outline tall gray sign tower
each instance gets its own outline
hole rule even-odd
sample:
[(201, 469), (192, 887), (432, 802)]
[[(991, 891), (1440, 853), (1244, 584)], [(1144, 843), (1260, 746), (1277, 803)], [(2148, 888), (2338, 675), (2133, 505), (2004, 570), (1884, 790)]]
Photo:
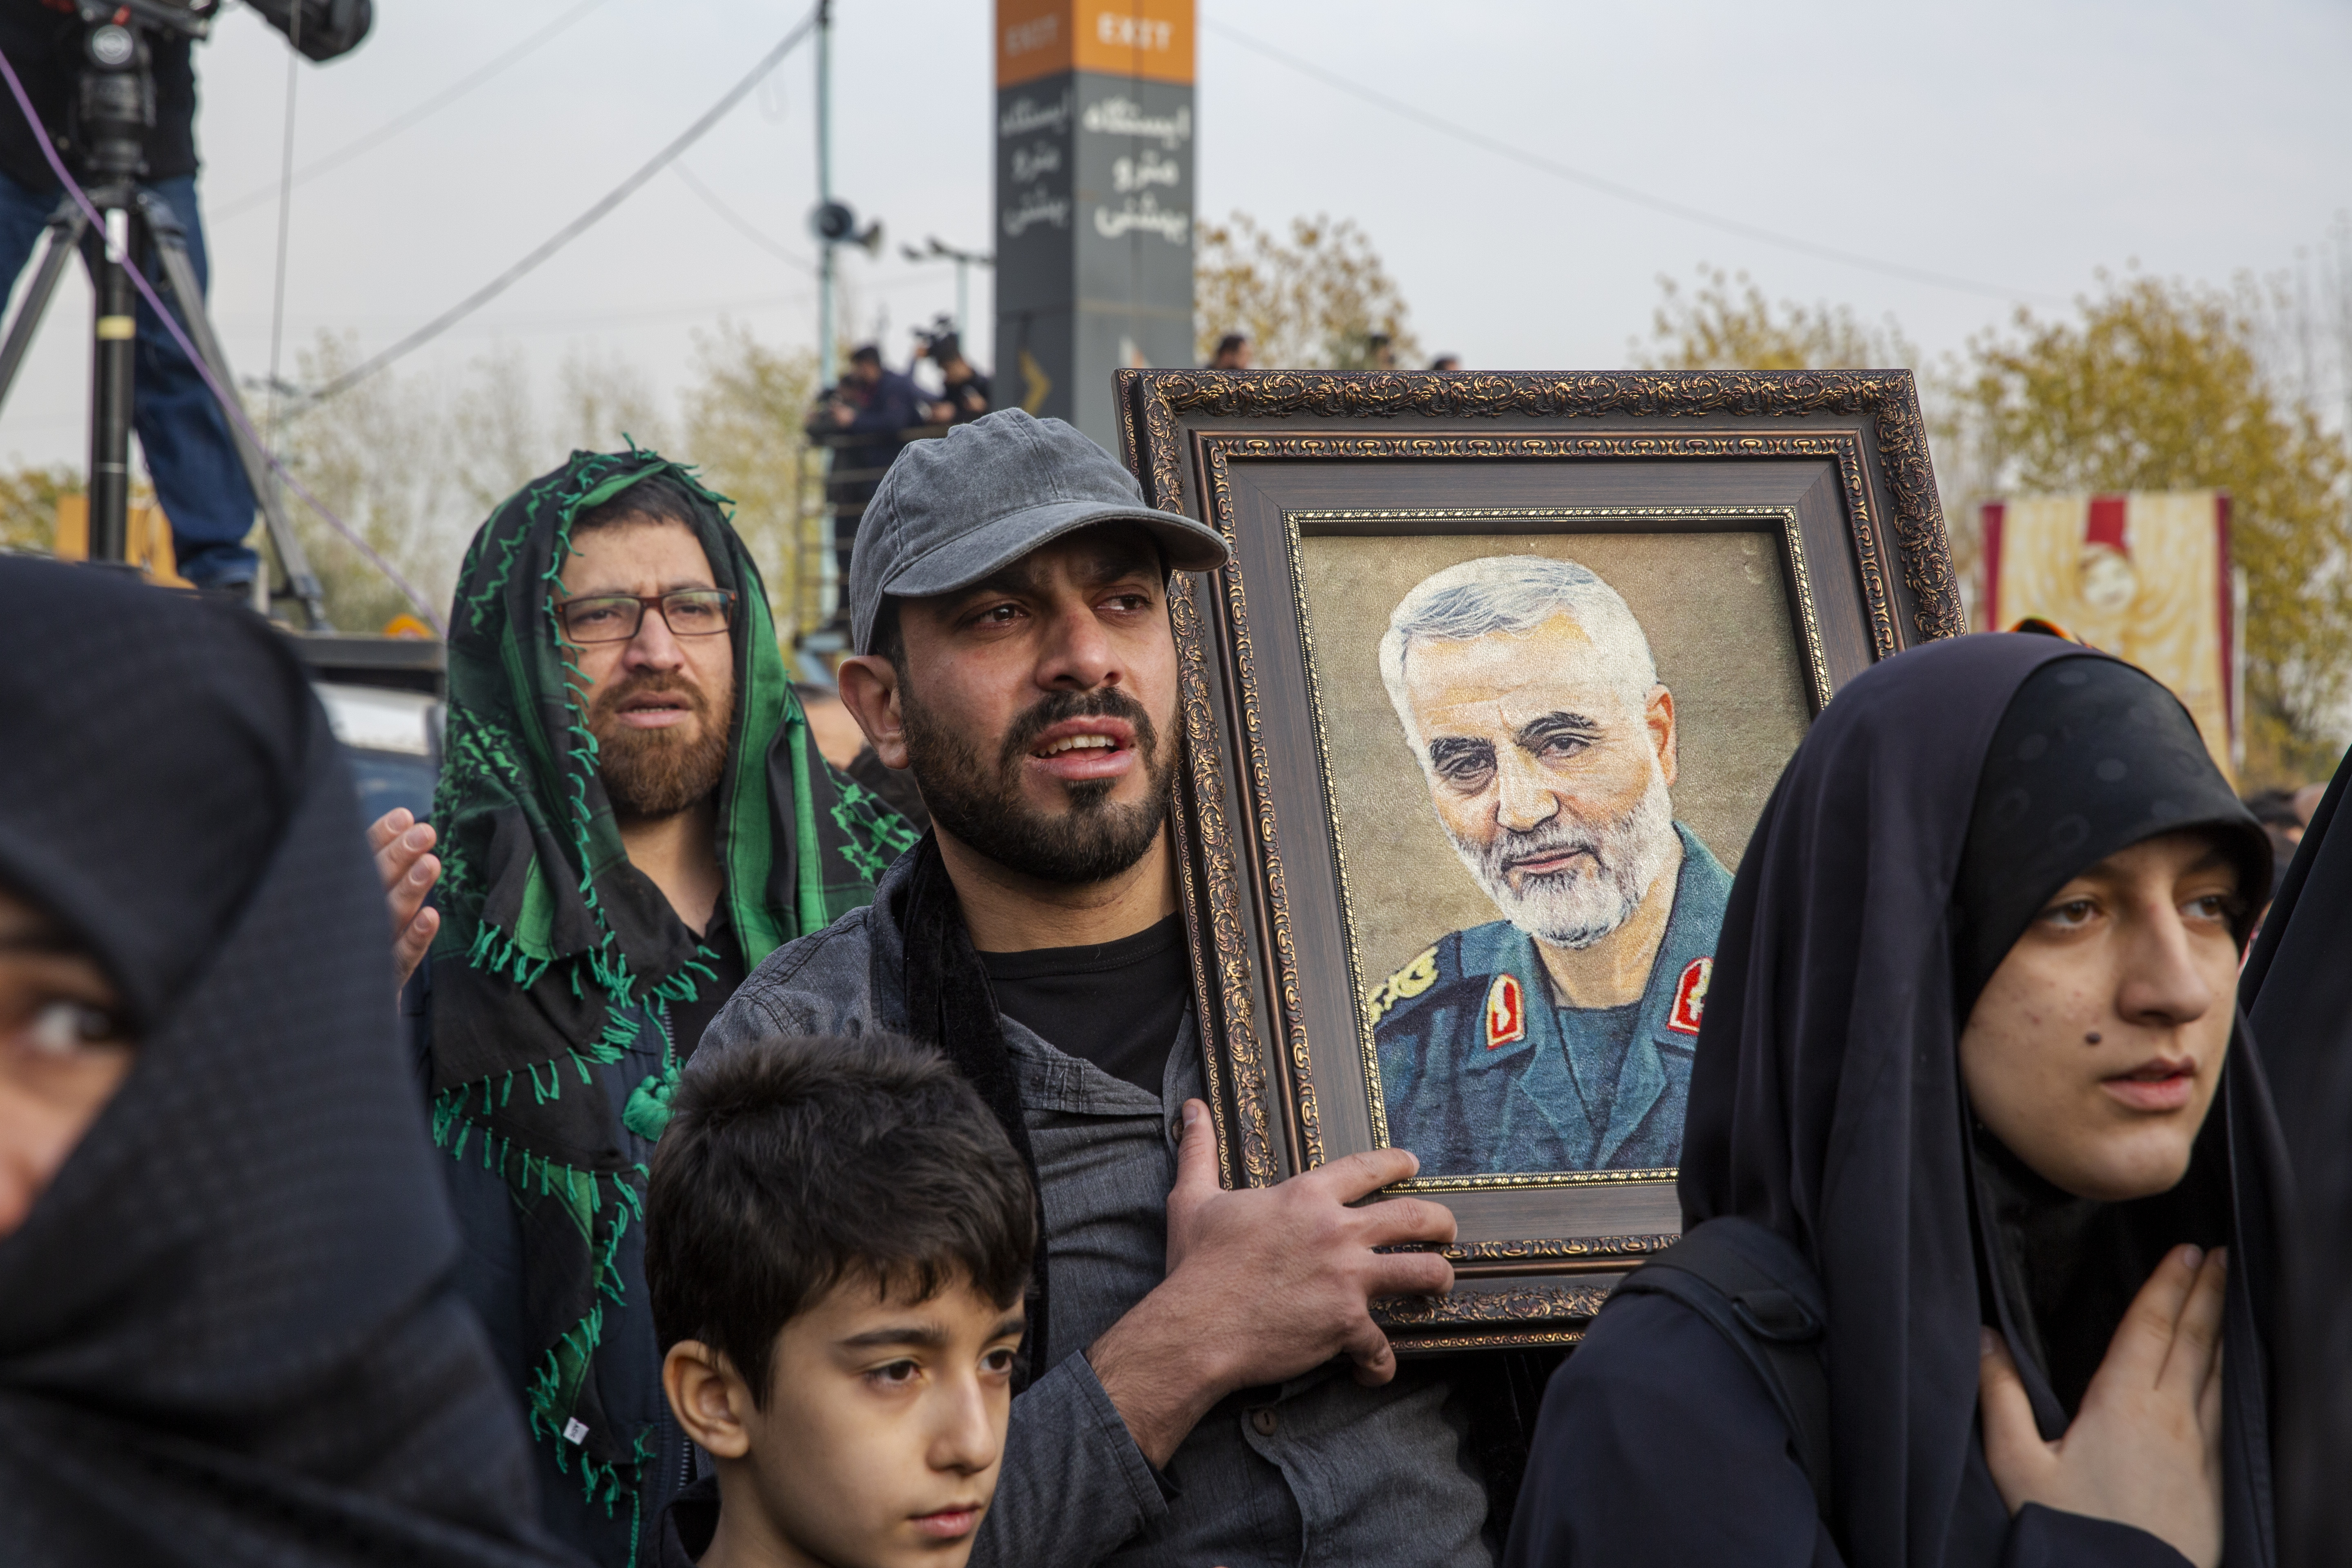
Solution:
[(1063, 418), (1116, 451), (1111, 372), (1119, 367), (1194, 363), (1192, 263), (1195, 121), (1193, 0), (996, 0), (996, 386), (998, 402)]

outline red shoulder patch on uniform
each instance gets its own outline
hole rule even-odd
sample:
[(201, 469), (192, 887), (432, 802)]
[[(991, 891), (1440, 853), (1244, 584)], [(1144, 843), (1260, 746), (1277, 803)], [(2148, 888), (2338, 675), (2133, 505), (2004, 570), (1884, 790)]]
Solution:
[(1522, 1039), (1526, 1033), (1523, 986), (1514, 975), (1507, 973), (1496, 975), (1490, 988), (1486, 1009), (1486, 1047), (1490, 1050)]
[(1667, 1020), (1668, 1026), (1675, 1031), (1695, 1035), (1699, 1032), (1706, 994), (1711, 977), (1712, 960), (1711, 956), (1696, 959), (1683, 971)]

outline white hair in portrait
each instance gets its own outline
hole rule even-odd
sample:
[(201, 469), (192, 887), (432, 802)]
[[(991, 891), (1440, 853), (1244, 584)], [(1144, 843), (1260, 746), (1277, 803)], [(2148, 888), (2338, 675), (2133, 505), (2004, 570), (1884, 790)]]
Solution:
[[(1411, 590), (1396, 607), (1379, 649), (1382, 678), (1420, 765), (1434, 788), (1436, 778), (1414, 717), (1406, 680), (1406, 661), (1416, 644), (1529, 633), (1564, 614), (1589, 637), (1605, 683), (1623, 703), (1623, 719), (1638, 723), (1658, 682), (1646, 636), (1621, 596), (1595, 574), (1575, 563), (1531, 555), (1475, 559), (1436, 573)], [(1588, 825), (1563, 812), (1523, 833), (1500, 827), (1486, 844), (1466, 841), (1446, 827), (1458, 856), (1506, 920), (1540, 940), (1575, 950), (1588, 947), (1623, 924), (1675, 857), (1676, 846), (1669, 792), (1658, 760), (1651, 753), (1649, 784), (1636, 804), (1615, 820)], [(1510, 876), (1514, 862), (1563, 854), (1583, 857), (1568, 870), (1528, 877), (1515, 888)]]
[(1621, 596), (1591, 570), (1573, 562), (1526, 555), (1475, 559), (1443, 570), (1421, 581), (1397, 604), (1378, 649), (1381, 673), (1397, 714), (1416, 752), (1423, 749), (1406, 684), (1405, 665), (1413, 643), (1467, 640), (1496, 634), (1525, 635), (1564, 614), (1590, 637), (1607, 681), (1633, 712), (1641, 711), (1657, 680), (1653, 655), (1642, 627)]

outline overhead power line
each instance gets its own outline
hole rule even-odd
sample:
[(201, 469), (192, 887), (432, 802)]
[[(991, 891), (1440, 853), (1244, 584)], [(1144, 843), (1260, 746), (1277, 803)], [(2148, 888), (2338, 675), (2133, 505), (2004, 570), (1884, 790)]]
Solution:
[(1201, 26), (1298, 73), (1484, 151), (1623, 201), (1752, 240), (1906, 280), (2007, 300), (2026, 300), (2063, 305), (2066, 301), (2042, 292), (1968, 279), (1864, 255), (1769, 229), (1672, 200), (1560, 162), (1426, 111), (1408, 102), (1363, 85), (1205, 16)]
[(489, 283), (398, 342), (310, 395), (303, 406), (314, 406), (345, 391), (429, 342), (505, 291), (605, 216), (690, 147), (723, 118), (813, 30), (825, 0), (821, 0), (735, 85), (676, 139), (592, 206)]
[(771, 237), (741, 216), (705, 184), (683, 162), (672, 165), (672, 172), (719, 216), (761, 248), (797, 268), (814, 271), (816, 264), (813, 258), (794, 252)]
[[(298, 184), (347, 162), (452, 104), (544, 45), (605, 1), (586, 0), (457, 83), (292, 174), (289, 184)], [(280, 184), (275, 181), (219, 205), (207, 204), (207, 219), (215, 223), (259, 205), (280, 191)]]

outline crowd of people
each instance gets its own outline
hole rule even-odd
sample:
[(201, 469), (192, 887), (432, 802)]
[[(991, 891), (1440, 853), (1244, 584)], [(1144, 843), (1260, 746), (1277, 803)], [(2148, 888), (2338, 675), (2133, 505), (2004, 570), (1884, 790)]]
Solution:
[[(1979, 634), (1899, 653), (1846, 685), (1789, 762), (1731, 880), (1682, 1134), (1685, 1241), (1632, 1277), (1517, 1419), (1492, 1356), (1400, 1360), (1373, 1304), (1448, 1290), (1454, 1215), (1423, 1197), (1364, 1202), (1418, 1168), (1403, 1147), (1348, 1155), (1265, 1189), (1221, 1186), (1167, 818), (1180, 742), (1171, 578), (1225, 563), (1220, 533), (1145, 501), (1114, 458), (1059, 421), (952, 409), (947, 434), (896, 450), (867, 499), (845, 584), (848, 651), (822, 697), (791, 679), (749, 551), (691, 470), (642, 449), (576, 455), (500, 505), (474, 539), (452, 602), (446, 759), (431, 819), (363, 823), (325, 719), (281, 638), (248, 612), (72, 565), (0, 561), (16, 650), (0, 720), (0, 1505), (11, 1562), (575, 1564), (2304, 1564), (2333, 1556), (2352, 1342), (2335, 1301), (2351, 1207), (2347, 840), (2328, 837), (2341, 781), (2309, 810), (2285, 868), (2171, 695), (2136, 668), (2053, 635)], [(906, 413), (878, 357), (854, 363), (871, 405)]]
[[(1249, 370), (1256, 367), (1256, 344), (1244, 332), (1225, 332), (1219, 339), (1203, 368), (1213, 370)], [(1399, 368), (1391, 336), (1380, 331), (1367, 335), (1365, 357), (1369, 369), (1391, 370)], [(1464, 368), (1459, 355), (1444, 352), (1433, 358), (1426, 368), (1433, 374), (1457, 374)]]
[(941, 384), (934, 395), (909, 374), (887, 370), (877, 343), (860, 344), (852, 351), (847, 371), (835, 385), (824, 389), (805, 420), (809, 437), (827, 450), (825, 496), (839, 581), (848, 581), (856, 537), (865, 511), (884, 475), (908, 444), (984, 416), (993, 407), (992, 381), (966, 359), (958, 332), (944, 330), (919, 338), (915, 361), (930, 360)]

